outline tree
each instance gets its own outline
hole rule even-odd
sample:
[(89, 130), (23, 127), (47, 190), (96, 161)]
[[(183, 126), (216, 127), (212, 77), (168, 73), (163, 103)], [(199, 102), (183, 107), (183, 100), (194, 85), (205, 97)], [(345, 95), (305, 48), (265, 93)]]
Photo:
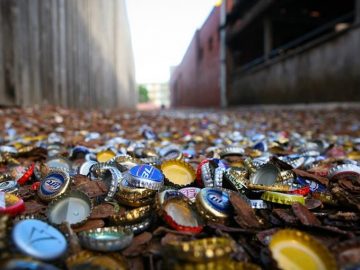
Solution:
[(143, 85), (139, 85), (138, 87), (139, 97), (139, 103), (141, 103), (148, 102), (149, 100), (148, 92), (147, 88)]

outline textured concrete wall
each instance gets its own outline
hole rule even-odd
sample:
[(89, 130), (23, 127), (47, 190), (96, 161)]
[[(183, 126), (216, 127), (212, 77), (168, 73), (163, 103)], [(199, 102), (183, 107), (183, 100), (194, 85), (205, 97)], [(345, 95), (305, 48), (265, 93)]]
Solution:
[(12, 105), (29, 106), (37, 104), (55, 104), (67, 107), (82, 108), (135, 108), (137, 98), (135, 88), (134, 66), (127, 15), (124, 0), (0, 0), (0, 105)]
[(360, 27), (355, 27), (345, 32), (332, 36), (307, 48), (302, 48), (300, 52), (295, 52), (291, 55), (284, 58), (260, 67), (245, 73), (237, 73), (233, 74), (233, 82), (232, 87), (228, 92), (228, 100), (230, 105), (241, 104), (282, 103), (317, 102), (342, 101), (360, 101)]
[(171, 106), (176, 107), (196, 107), (219, 106), (220, 102), (219, 75), (219, 33), (218, 31), (220, 18), (219, 13), (220, 9), (218, 7), (213, 9), (211, 13), (200, 30), (196, 32), (180, 65), (176, 67), (170, 79)]

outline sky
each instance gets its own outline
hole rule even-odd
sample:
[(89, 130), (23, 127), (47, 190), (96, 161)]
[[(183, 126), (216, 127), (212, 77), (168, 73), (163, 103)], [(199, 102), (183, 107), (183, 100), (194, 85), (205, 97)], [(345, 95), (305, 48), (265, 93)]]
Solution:
[(219, 1), (213, 0), (126, 0), (127, 9), (131, 33), (136, 72), (136, 79), (137, 83), (168, 82), (170, 75), (170, 67), (180, 63), (195, 32), (204, 22), (214, 6)]

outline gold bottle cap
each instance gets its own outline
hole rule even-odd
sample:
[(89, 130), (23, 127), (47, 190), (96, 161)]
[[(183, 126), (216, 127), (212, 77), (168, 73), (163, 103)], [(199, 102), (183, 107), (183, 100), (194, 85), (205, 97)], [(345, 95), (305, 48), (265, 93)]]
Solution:
[(285, 185), (277, 184), (273, 185), (269, 185), (253, 184), (249, 183), (246, 185), (248, 189), (263, 190), (270, 191), (287, 192), (291, 190), (291, 186), (289, 185)]
[(231, 205), (229, 199), (229, 193), (222, 189), (218, 188), (204, 188), (196, 195), (196, 205), (199, 212), (206, 220), (223, 223), (226, 222), (232, 211)]
[(96, 157), (98, 162), (105, 162), (109, 161), (117, 155), (112, 151), (110, 150), (103, 150), (105, 151), (101, 151), (97, 153)]
[(181, 270), (205, 270), (203, 269), (210, 270), (261, 270), (261, 267), (257, 265), (251, 263), (245, 262), (239, 262), (227, 259), (219, 259), (219, 260), (204, 262), (197, 263), (189, 262), (181, 262), (177, 261), (169, 262), (166, 265), (166, 269)]
[(58, 169), (52, 168), (48, 173), (42, 180), (40, 183), (39, 189), (38, 189), (37, 193), (40, 199), (44, 201), (50, 201), (60, 196), (66, 192), (70, 186), (70, 179), (69, 172), (63, 169)]
[(319, 242), (309, 235), (300, 231), (285, 229), (279, 231), (272, 236), (269, 246), (273, 257), (277, 262), (281, 269), (289, 269), (300, 270), (304, 269), (309, 270), (333, 270), (337, 269), (337, 265), (334, 256), (332, 256), (328, 249)]
[(156, 191), (145, 188), (134, 187), (130, 185), (127, 181), (127, 179), (128, 175), (125, 173), (123, 178), (119, 185), (119, 187), (116, 196), (117, 200), (122, 204), (135, 207), (143, 206), (147, 205), (152, 204), (154, 200), (154, 196), (156, 193)]
[(298, 202), (304, 205), (305, 205), (305, 200), (303, 196), (302, 195), (290, 194), (286, 194), (278, 192), (268, 191), (266, 191), (262, 194), (261, 199), (275, 203), (290, 205), (296, 202)]
[(137, 165), (142, 163), (142, 161), (136, 158), (129, 156), (125, 155), (127, 156), (117, 156), (113, 158), (113, 160), (117, 166), (118, 167), (122, 168), (121, 171), (123, 171), (128, 170)]
[(188, 163), (184, 161), (180, 160), (169, 160), (162, 163), (161, 168), (162, 171), (169, 183), (172, 185), (180, 187), (184, 187), (189, 185), (192, 184), (195, 180), (196, 175), (194, 170), (192, 166)]
[(204, 262), (212, 260), (220, 259), (229, 256), (233, 252), (234, 252), (236, 247), (235, 243), (232, 239), (224, 237), (214, 237), (212, 238), (206, 238), (199, 240), (195, 240), (187, 242), (172, 242), (168, 243), (165, 247), (165, 252), (167, 252), (176, 258), (181, 260), (193, 262)]
[(133, 224), (139, 222), (147, 217), (151, 214), (151, 206), (147, 205), (148, 206), (145, 206), (126, 211), (122, 214), (118, 215), (114, 215), (110, 216), (110, 221), (115, 225), (126, 225)]
[(360, 151), (351, 151), (353, 152), (349, 152), (347, 155), (348, 158), (354, 160), (360, 160)]

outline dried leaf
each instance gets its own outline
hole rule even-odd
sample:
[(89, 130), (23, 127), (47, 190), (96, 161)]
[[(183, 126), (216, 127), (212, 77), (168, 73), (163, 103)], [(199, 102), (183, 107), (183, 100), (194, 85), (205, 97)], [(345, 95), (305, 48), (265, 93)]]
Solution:
[(321, 223), (314, 214), (309, 211), (306, 207), (299, 203), (295, 203), (293, 204), (292, 205), (292, 209), (294, 213), (303, 225), (313, 225), (320, 226), (321, 224)]

